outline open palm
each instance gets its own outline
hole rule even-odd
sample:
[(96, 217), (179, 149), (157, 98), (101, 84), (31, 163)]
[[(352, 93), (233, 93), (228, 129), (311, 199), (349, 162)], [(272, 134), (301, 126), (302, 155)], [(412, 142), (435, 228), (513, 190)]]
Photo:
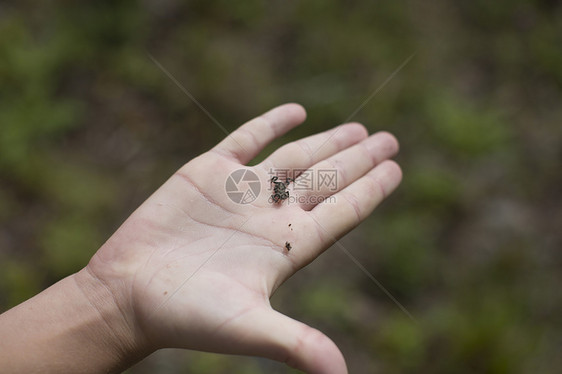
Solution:
[[(95, 255), (88, 266), (88, 271), (108, 285), (119, 298), (124, 317), (138, 336), (153, 350), (164, 347), (176, 347), (217, 352), (263, 356), (284, 362), (310, 373), (347, 373), (345, 361), (335, 344), (322, 333), (273, 310), (269, 303), (270, 296), (288, 277), (313, 260), (334, 242), (364, 219), (400, 182), (401, 172), (397, 164), (388, 160), (398, 151), (398, 144), (390, 134), (382, 132), (369, 137), (364, 127), (358, 124), (347, 124), (281, 147), (260, 164), (252, 167), (244, 166), (270, 142), (304, 121), (305, 111), (297, 104), (286, 104), (246, 123), (211, 150), (189, 162), (178, 171), (136, 211)], [(271, 201), (270, 181), (272, 170), (336, 170), (337, 188), (324, 187), (295, 192), (289, 184), (291, 199), (275, 203)], [(261, 192), (252, 203), (240, 204), (231, 200), (225, 190), (225, 182), (231, 173), (242, 168), (254, 171), (261, 184)], [(330, 200), (315, 202), (331, 196)]]

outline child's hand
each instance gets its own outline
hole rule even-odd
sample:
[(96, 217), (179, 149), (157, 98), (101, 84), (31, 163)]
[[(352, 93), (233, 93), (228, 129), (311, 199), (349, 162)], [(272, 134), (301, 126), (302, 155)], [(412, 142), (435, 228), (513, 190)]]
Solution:
[[(270, 142), (305, 120), (304, 108), (294, 104), (287, 104), (274, 109), (240, 127), (214, 148), (183, 166), (133, 214), (96, 254), (82, 273), (101, 281), (113, 294), (135, 346), (142, 345), (149, 351), (164, 347), (177, 347), (215, 352), (263, 356), (284, 362), (309, 373), (346, 373), (347, 369), (342, 355), (334, 343), (322, 333), (273, 310), (269, 302), (270, 296), (286, 279), (318, 256), (337, 239), (352, 229), (367, 216), (401, 181), (401, 171), (397, 164), (389, 160), (398, 150), (397, 140), (388, 133), (378, 133), (369, 137), (365, 128), (358, 124), (349, 124), (282, 146), (258, 166), (244, 167)], [(337, 185), (299, 191), (292, 188), (300, 182), (298, 174), (287, 186), (290, 198), (272, 202), (271, 170), (337, 170)], [(242, 168), (250, 170), (259, 178), (261, 193), (253, 202), (245, 204), (235, 203), (225, 192), (225, 182), (231, 173)], [(331, 196), (322, 203), (315, 203)]]

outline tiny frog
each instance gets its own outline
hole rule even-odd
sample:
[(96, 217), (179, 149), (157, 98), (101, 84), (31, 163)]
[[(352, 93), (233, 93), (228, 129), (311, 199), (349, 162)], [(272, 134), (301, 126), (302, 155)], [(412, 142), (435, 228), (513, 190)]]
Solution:
[(286, 182), (278, 181), (280, 179), (276, 176), (273, 176), (270, 181), (270, 182), (274, 184), (274, 193), (270, 196), (274, 203), (276, 203), (285, 200), (290, 196), (287, 188), (290, 183), (295, 181), (290, 178), (286, 178)]

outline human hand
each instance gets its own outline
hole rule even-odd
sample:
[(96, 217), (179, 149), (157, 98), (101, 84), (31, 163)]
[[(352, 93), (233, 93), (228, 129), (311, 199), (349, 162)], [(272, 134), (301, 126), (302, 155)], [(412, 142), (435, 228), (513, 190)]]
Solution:
[[(283, 146), (255, 167), (244, 167), (268, 144), (305, 120), (305, 109), (295, 104), (288, 104), (276, 108), (240, 127), (214, 148), (186, 164), (132, 214), (129, 218), (95, 255), (81, 275), (90, 277), (101, 283), (111, 292), (120, 311), (128, 337), (122, 346), (152, 351), (166, 346), (224, 353), (262, 356), (283, 362), (309, 373), (347, 373), (344, 358), (334, 343), (323, 334), (272, 309), (268, 299), (282, 283), (298, 270), (315, 259), (338, 238), (357, 226), (401, 181), (401, 171), (396, 163), (389, 160), (398, 150), (398, 143), (390, 134), (382, 132), (369, 137), (365, 128), (358, 124), (348, 124)], [(292, 191), (292, 183), (288, 189), (299, 202), (290, 204), (286, 201), (271, 203), (269, 193), (262, 191), (269, 185), (270, 169), (337, 169), (338, 190)], [(225, 182), (230, 173), (241, 168), (252, 170), (261, 181), (262, 193), (251, 204), (236, 204), (225, 193)], [(331, 200), (316, 204), (310, 203), (310, 196), (333, 196)]]

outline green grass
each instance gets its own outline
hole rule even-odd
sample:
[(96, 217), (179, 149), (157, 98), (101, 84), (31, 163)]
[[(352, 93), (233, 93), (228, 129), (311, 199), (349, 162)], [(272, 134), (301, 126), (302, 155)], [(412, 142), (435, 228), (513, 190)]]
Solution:
[[(155, 2), (109, 1), (69, 4), (20, 2), (3, 8), (0, 17), (0, 302), (3, 310), (20, 302), (60, 278), (79, 269), (127, 215), (177, 168), (225, 136), (149, 59), (147, 51), (163, 63), (228, 130), (279, 103), (297, 101), (308, 107), (308, 122), (268, 148), (269, 152), (283, 142), (330, 128), (347, 118), (414, 51), (416, 55), (354, 118), (373, 132), (384, 129), (394, 132), (402, 143), (398, 160), (405, 172), (402, 187), (344, 242), (378, 280), (408, 309), (418, 322), (412, 321), (335, 248), (304, 270), (274, 297), (274, 306), (329, 332), (330, 336), (343, 347), (351, 372), (423, 373), (551, 373), (562, 364), (557, 351), (561, 334), (560, 259), (560, 165), (562, 102), (562, 8), (552, 1), (463, 2), (344, 2), (329, 1), (246, 3), (227, 1)], [(173, 351), (147, 359), (128, 373), (294, 372), (260, 360)]]

